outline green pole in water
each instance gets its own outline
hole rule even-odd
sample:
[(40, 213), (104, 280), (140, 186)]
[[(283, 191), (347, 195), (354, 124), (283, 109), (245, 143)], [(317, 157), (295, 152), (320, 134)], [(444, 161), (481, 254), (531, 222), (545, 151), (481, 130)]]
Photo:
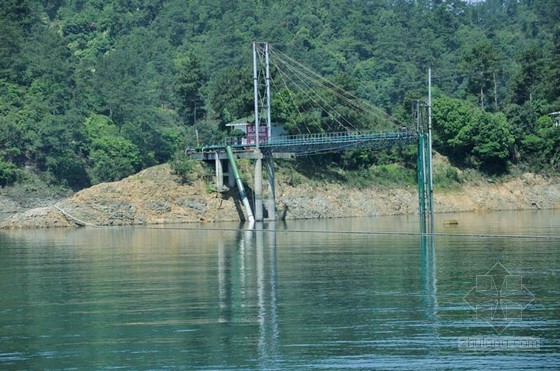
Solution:
[(424, 148), (424, 134), (420, 133), (418, 140), (417, 172), (417, 185), (418, 189), (419, 211), (420, 225), (421, 231), (423, 234), (426, 230), (426, 213), (425, 184), (425, 171)]
[(231, 166), (237, 185), (242, 202), (246, 211), (249, 223), (254, 223), (255, 220), (253, 214), (249, 201), (242, 182), (235, 160), (232, 150), (231, 146), (226, 146), (226, 150)]

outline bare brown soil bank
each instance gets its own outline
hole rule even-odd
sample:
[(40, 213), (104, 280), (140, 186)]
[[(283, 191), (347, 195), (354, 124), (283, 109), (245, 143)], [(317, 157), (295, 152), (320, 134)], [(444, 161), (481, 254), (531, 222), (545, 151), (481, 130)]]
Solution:
[[(67, 227), (82, 225), (93, 225), (97, 226), (232, 221), (242, 220), (243, 212), (235, 190), (220, 194), (211, 191), (207, 181), (198, 180), (190, 184), (181, 184), (167, 165), (159, 165), (117, 182), (100, 184), (81, 191), (55, 205), (28, 210), (4, 219), (0, 224), (0, 228), (34, 228)], [(306, 182), (293, 186), (280, 179), (277, 188), (277, 201), (278, 217), (289, 219), (324, 218), (406, 214), (417, 213), (417, 197), (415, 188), (409, 187), (390, 189), (357, 189), (338, 184), (312, 185)], [(435, 212), (458, 212), (482, 210), (508, 210), (538, 208), (560, 208), (560, 185), (541, 176), (527, 173), (513, 180), (500, 183), (487, 183), (475, 185), (467, 185), (455, 191), (435, 192)]]

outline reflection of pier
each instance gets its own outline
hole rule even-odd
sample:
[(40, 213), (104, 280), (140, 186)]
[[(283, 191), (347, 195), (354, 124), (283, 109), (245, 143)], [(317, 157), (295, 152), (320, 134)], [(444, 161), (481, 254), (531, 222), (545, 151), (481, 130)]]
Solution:
[[(319, 253), (336, 254), (336, 260), (330, 258), (314, 265), (315, 257), (307, 256), (303, 264), (294, 271), (286, 270), (285, 254), (277, 253), (277, 242), (284, 246), (300, 240), (305, 248), (307, 241), (315, 241), (317, 235), (309, 233), (302, 238), (300, 230), (295, 236), (289, 228), (277, 232), (273, 223), (257, 223), (252, 227), (238, 230), (235, 241), (226, 241), (220, 244), (218, 254), (217, 304), (214, 318), (219, 319), (223, 354), (236, 354), (241, 347), (252, 356), (243, 360), (253, 368), (273, 369), (285, 364), (294, 346), (300, 346), (313, 357), (319, 356), (310, 344), (318, 344), (319, 348), (330, 347), (344, 354), (344, 344), (370, 344), (375, 352), (383, 352), (387, 342), (391, 344), (397, 337), (397, 342), (439, 357), (443, 339), (437, 292), (436, 253), (433, 235), (425, 234), (416, 240), (420, 251), (412, 262), (403, 256), (400, 262), (414, 266), (415, 276), (400, 280), (399, 267), (390, 267), (384, 264), (371, 285), (361, 280), (361, 274), (352, 273), (352, 269), (376, 270), (377, 256), (372, 250), (386, 247), (393, 239), (379, 237), (349, 239), (349, 247), (358, 242), (359, 251), (364, 253), (365, 262), (358, 258), (338, 260), (344, 253), (327, 247), (312, 251)], [(282, 282), (285, 303), (280, 308), (279, 267), (289, 280)], [(361, 354), (361, 350), (353, 348), (353, 352)], [(401, 313), (394, 316), (394, 307)], [(229, 337), (230, 332), (236, 334), (233, 339)], [(387, 260), (388, 255), (379, 255)], [(412, 292), (414, 297), (405, 297)], [(307, 308), (300, 308), (303, 302)]]
[(426, 321), (430, 324), (429, 328), (433, 330), (431, 334), (434, 340), (439, 337), (438, 330), (438, 313), (437, 290), (436, 259), (435, 243), (433, 234), (425, 234), (421, 236), (420, 244), (421, 258), (421, 275), (425, 317)]
[(278, 357), (278, 339), (279, 335), (277, 307), (277, 281), (276, 238), (275, 223), (266, 224), (257, 223), (238, 233), (236, 245), (231, 248), (226, 247), (222, 242), (219, 247), (219, 321), (224, 324), (235, 323), (256, 323), (258, 327), (258, 337), (257, 348), (260, 368), (275, 368), (274, 362)]

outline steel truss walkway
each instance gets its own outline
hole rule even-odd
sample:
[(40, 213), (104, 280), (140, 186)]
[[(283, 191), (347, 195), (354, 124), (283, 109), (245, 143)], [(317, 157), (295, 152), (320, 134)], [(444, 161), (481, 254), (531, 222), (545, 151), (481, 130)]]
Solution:
[[(289, 135), (285, 135), (271, 138), (270, 142), (261, 142), (259, 148), (264, 155), (283, 154), (289, 154), (295, 156), (300, 156), (328, 152), (364, 148), (383, 148), (398, 145), (415, 144), (418, 140), (418, 132), (409, 130), (402, 130), (397, 132), (388, 132), (384, 133), (367, 131), (351, 131), (309, 134)], [(201, 152), (223, 152), (227, 146), (230, 146), (238, 152), (254, 149), (254, 144), (243, 143), (241, 138), (235, 137), (230, 137), (223, 140), (221, 144), (203, 147)]]
[[(254, 42), (253, 47), (254, 129), (250, 132), (246, 130), (247, 137), (230, 137), (217, 144), (185, 150), (188, 156), (205, 161), (214, 161), (216, 173), (216, 190), (222, 190), (226, 176), (230, 188), (237, 184), (245, 207), (248, 220), (259, 222), (265, 220), (263, 202), (263, 160), (265, 161), (267, 176), (264, 180), (268, 183), (267, 220), (276, 220), (275, 171), (274, 159), (366, 148), (375, 149), (406, 145), (416, 144), (418, 149), (417, 165), (419, 210), (422, 234), (433, 230), (433, 205), (431, 113), (431, 70), (428, 71), (428, 101), (421, 106), (418, 100), (416, 106), (416, 129), (404, 128), (390, 132), (351, 130), (356, 127), (345, 119), (345, 123), (337, 120), (328, 110), (335, 110), (319, 95), (317, 99), (321, 101), (320, 108), (340, 125), (336, 127), (352, 129), (347, 131), (292, 135), (272, 136), (271, 107), (271, 93), (270, 56), (268, 43), (260, 43)], [(297, 79), (290, 79), (291, 83), (303, 82), (306, 87), (302, 92), (309, 98), (313, 89), (307, 84), (307, 76), (312, 75), (316, 85), (323, 90), (328, 90), (352, 109), (363, 109), (354, 99), (349, 99), (347, 94), (343, 93), (324, 78), (305, 68), (298, 72)], [(235, 164), (236, 159), (244, 158), (253, 160), (255, 165), (253, 196), (255, 213), (253, 213)], [(264, 73), (258, 66), (258, 58), (264, 62)], [(391, 119), (392, 127), (396, 128), (402, 124)], [(381, 113), (370, 112), (377, 122)], [(261, 127), (266, 127), (266, 135), (261, 136)], [(287, 59), (302, 68), (300, 63), (289, 58)], [(288, 77), (275, 65), (283, 77)], [(294, 71), (293, 65), (289, 70)], [(224, 166), (228, 169), (226, 174)]]

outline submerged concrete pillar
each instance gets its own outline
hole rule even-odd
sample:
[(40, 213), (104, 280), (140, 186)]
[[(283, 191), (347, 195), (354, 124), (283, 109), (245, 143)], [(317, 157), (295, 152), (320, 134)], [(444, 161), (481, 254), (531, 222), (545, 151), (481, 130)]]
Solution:
[(221, 160), (219, 156), (218, 152), (215, 152), (215, 162), (216, 188), (218, 192), (222, 192), (223, 188), (223, 168)]
[(268, 213), (268, 220), (276, 220), (275, 194), (275, 169), (274, 160), (272, 156), (268, 156), (267, 159), (267, 171), (268, 193), (268, 201), (267, 205)]
[(259, 149), (256, 149), (255, 152), (256, 157), (255, 164), (254, 188), (255, 204), (254, 209), (255, 207), (255, 221), (263, 221), (263, 209), (262, 186), (262, 155)]

